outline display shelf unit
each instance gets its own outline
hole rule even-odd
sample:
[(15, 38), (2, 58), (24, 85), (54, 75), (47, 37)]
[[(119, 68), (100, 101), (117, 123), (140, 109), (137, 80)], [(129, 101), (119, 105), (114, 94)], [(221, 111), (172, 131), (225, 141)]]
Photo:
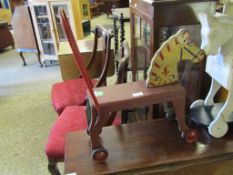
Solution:
[[(166, 40), (171, 34), (177, 32), (173, 30), (174, 29), (179, 29), (179, 26), (193, 26), (197, 27), (200, 23), (197, 17), (198, 14), (206, 12), (214, 14), (216, 9), (216, 0), (131, 0), (130, 7), (130, 22), (131, 32), (130, 36), (131, 40), (131, 54), (132, 72), (132, 76), (133, 82), (140, 79), (146, 79), (147, 74), (147, 70), (149, 66), (154, 54), (164, 40)], [(190, 104), (195, 100), (202, 97), (206, 95), (207, 90), (209, 85), (208, 77), (205, 73), (204, 68), (205, 63), (203, 61), (201, 64), (195, 65), (188, 71), (186, 71), (186, 65), (181, 64), (182, 70), (180, 70), (178, 65), (179, 76), (179, 80), (181, 84), (185, 87), (186, 91), (186, 109), (189, 109)], [(164, 115), (159, 110), (160, 107), (156, 108), (153, 108), (153, 115), (157, 116)], [(143, 78), (139, 77), (138, 70), (143, 70)], [(199, 32), (192, 35), (200, 38)], [(173, 28), (172, 30), (169, 29)]]
[(216, 0), (168, 0), (164, 1), (158, 0), (131, 0), (130, 6), (131, 40), (132, 72), (133, 70), (133, 80), (136, 80), (136, 74), (138, 67), (141, 63), (146, 70), (155, 52), (159, 47), (162, 39), (161, 30), (164, 27), (171, 27), (189, 25), (199, 24), (199, 21), (196, 16), (200, 12), (206, 12), (215, 13), (215, 8)]
[(30, 0), (29, 4), (32, 15), (33, 23), (34, 26), (39, 48), (40, 49), (41, 57), (42, 62), (46, 65), (46, 60), (58, 60), (58, 53), (59, 43), (67, 41), (67, 39), (64, 31), (62, 25), (60, 18), (59, 11), (62, 8), (66, 13), (73, 31), (77, 40), (83, 39), (84, 35), (84, 31), (82, 29), (82, 20), (90, 20), (89, 0), (79, 0), (81, 1), (73, 0)]

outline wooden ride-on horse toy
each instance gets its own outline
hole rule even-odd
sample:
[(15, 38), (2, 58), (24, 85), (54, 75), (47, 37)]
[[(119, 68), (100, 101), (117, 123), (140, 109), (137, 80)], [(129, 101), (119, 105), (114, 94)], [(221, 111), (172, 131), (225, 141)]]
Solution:
[[(61, 12), (62, 21), (66, 34), (74, 55), (83, 77), (84, 77), (87, 84), (88, 90), (88, 95), (90, 103), (91, 109), (91, 122), (88, 128), (88, 133), (90, 137), (91, 142), (92, 156), (93, 160), (100, 162), (104, 161), (108, 158), (108, 153), (101, 143), (99, 135), (101, 134), (103, 126), (107, 123), (113, 119), (109, 116), (114, 112), (129, 109), (146, 105), (156, 104), (171, 101), (175, 109), (180, 131), (182, 132), (182, 136), (189, 142), (194, 142), (197, 138), (198, 134), (196, 130), (189, 129), (185, 121), (185, 90), (181, 85), (177, 83), (154, 87), (155, 88), (146, 88), (146, 81), (139, 81), (97, 88), (93, 88), (90, 78), (84, 65), (82, 61), (79, 57), (78, 47), (77, 46), (69, 24), (64, 11)], [(183, 43), (187, 48), (192, 45), (188, 41), (186, 46), (184, 41)], [(178, 39), (175, 46), (181, 46)], [(190, 54), (189, 56), (192, 58), (197, 54)], [(184, 36), (182, 32), (176, 35)], [(198, 49), (196, 53), (200, 53)], [(184, 39), (188, 39), (185, 36)]]
[(232, 113), (233, 111), (232, 105), (233, 105), (233, 68), (233, 51), (232, 47), (233, 43), (233, 16), (229, 15), (219, 14), (214, 16), (206, 14), (200, 14), (199, 17), (202, 27), (201, 31), (202, 35), (202, 47), (207, 55), (206, 72), (212, 77), (211, 85), (210, 89), (205, 100), (197, 100), (191, 105), (191, 109), (194, 110), (202, 107), (215, 106), (214, 97), (217, 92), (221, 86), (228, 90), (228, 95), (224, 105), (217, 114), (210, 122), (208, 126), (208, 130), (210, 135), (214, 137), (219, 138), (225, 135), (228, 130), (228, 126), (227, 122), (233, 121)]

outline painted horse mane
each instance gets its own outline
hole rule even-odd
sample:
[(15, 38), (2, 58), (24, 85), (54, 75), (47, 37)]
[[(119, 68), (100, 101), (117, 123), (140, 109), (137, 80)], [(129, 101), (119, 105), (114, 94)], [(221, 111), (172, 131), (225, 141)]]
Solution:
[(162, 85), (170, 84), (178, 82), (178, 71), (177, 69), (179, 61), (184, 60), (190, 60), (195, 63), (200, 61), (200, 60), (204, 58), (204, 52), (192, 42), (190, 40), (190, 36), (187, 30), (181, 29), (175, 34), (171, 36), (168, 40), (164, 42), (161, 46), (156, 52), (151, 61), (150, 66), (147, 73), (147, 78), (146, 83), (147, 87), (154, 87)]

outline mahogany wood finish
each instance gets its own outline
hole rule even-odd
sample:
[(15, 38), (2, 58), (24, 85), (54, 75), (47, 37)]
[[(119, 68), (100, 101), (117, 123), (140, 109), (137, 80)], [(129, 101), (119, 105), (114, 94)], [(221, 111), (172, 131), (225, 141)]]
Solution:
[[(71, 49), (68, 42), (62, 42), (61, 44), (60, 42), (58, 57), (61, 70), (62, 80), (67, 80), (74, 79), (78, 77), (80, 73), (75, 63), (75, 60)], [(102, 71), (103, 65), (104, 60), (102, 59), (103, 51), (102, 44), (102, 42), (99, 38), (98, 45), (96, 56), (91, 66), (90, 64), (89, 67), (88, 71), (91, 77), (94, 78), (99, 78)], [(87, 65), (92, 54), (93, 50), (94, 40), (90, 39), (92, 40), (77, 40), (77, 44), (80, 50), (80, 52), (84, 61), (85, 65)], [(114, 64), (114, 56), (113, 49), (111, 49), (110, 56), (110, 62), (107, 76), (113, 76), (115, 67)]]
[(130, 22), (131, 28), (131, 51), (133, 80), (136, 81), (136, 74), (138, 66), (136, 53), (138, 38), (136, 35), (136, 28), (138, 28), (137, 23), (135, 16), (140, 18), (148, 23), (150, 29), (150, 33), (148, 37), (151, 38), (149, 45), (149, 47), (143, 46), (145, 50), (145, 57), (148, 57), (148, 59), (151, 59), (157, 49), (159, 48), (161, 39), (160, 36), (160, 31), (161, 27), (165, 27), (178, 26), (188, 25), (199, 24), (199, 20), (196, 18), (196, 14), (200, 12), (206, 12), (215, 13), (215, 0), (168, 0), (164, 1), (158, 0), (131, 0), (130, 7), (130, 14), (131, 18)]
[(185, 122), (185, 90), (181, 85), (177, 84), (162, 86), (154, 88), (146, 88), (145, 81), (137, 81), (129, 83), (119, 84), (114, 86), (100, 87), (93, 89), (95, 93), (101, 93), (102, 95), (96, 97), (98, 102), (99, 108), (96, 108), (94, 101), (92, 99), (91, 95), (89, 95), (90, 102), (92, 110), (92, 119), (88, 131), (90, 136), (92, 149), (92, 156), (94, 160), (101, 161), (107, 159), (107, 155), (105, 155), (106, 150), (104, 148), (99, 137), (103, 127), (105, 126), (109, 119), (109, 115), (114, 112), (119, 111), (140, 107), (146, 105), (159, 104), (165, 102), (172, 102), (174, 107), (177, 118), (179, 129), (182, 133), (181, 136), (185, 138), (187, 142), (192, 142), (196, 140), (199, 134), (194, 130), (188, 128)]
[(9, 46), (13, 46), (11, 47), (14, 48), (14, 41), (12, 35), (9, 30), (7, 22), (0, 22), (0, 39), (1, 37), (0, 42), (0, 50), (5, 48)]
[(94, 163), (91, 158), (87, 156), (90, 152), (90, 147), (89, 138), (85, 131), (71, 133), (66, 137), (65, 152), (65, 174), (72, 173), (76, 173), (80, 175), (89, 174), (89, 175), (96, 174), (139, 174), (162, 175), (179, 175), (183, 174), (188, 175), (192, 175), (196, 174), (201, 175), (209, 175), (211, 174), (226, 175), (232, 174), (233, 170), (233, 129), (231, 126), (229, 133), (221, 139), (214, 139), (209, 136), (206, 130), (199, 128), (200, 132), (200, 137), (196, 144), (192, 144), (186, 143), (181, 139), (175, 122), (171, 122), (164, 119), (157, 119), (159, 120), (134, 123), (118, 126), (105, 127), (101, 135), (101, 139), (104, 146), (108, 149), (111, 154), (106, 162), (102, 164)]
[(14, 14), (12, 18), (12, 22), (11, 23), (13, 28), (14, 34), (14, 38), (17, 50), (19, 53), (23, 61), (23, 65), (26, 66), (26, 62), (24, 56), (23, 57), (23, 52), (36, 52), (38, 57), (38, 60), (42, 68), (42, 65), (40, 57), (40, 52), (37, 43), (35, 35), (30, 12), (28, 5), (22, 5), (20, 6), (16, 6), (14, 12)]

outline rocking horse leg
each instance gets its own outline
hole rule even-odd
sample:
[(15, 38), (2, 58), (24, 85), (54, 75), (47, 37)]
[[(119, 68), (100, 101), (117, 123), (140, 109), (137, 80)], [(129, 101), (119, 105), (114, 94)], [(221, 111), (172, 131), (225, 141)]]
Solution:
[(180, 136), (184, 137), (187, 142), (195, 142), (197, 140), (198, 136), (199, 135), (197, 130), (191, 129), (190, 130), (186, 124), (185, 117), (185, 97), (177, 100), (172, 101), (175, 111), (179, 127), (179, 129), (182, 133), (182, 135)]
[(102, 131), (102, 129), (105, 125), (108, 120), (108, 113), (104, 112), (100, 113), (93, 127), (90, 128), (89, 133), (91, 141), (92, 153), (91, 152), (92, 159), (98, 162), (102, 162), (106, 160), (108, 156), (108, 153), (106, 149), (104, 148), (103, 147), (100, 141), (100, 140), (99, 136)]
[(223, 136), (227, 133), (228, 129), (228, 124), (225, 122), (231, 121), (230, 116), (233, 111), (232, 107), (233, 103), (233, 96), (232, 92), (229, 91), (228, 94), (227, 99), (223, 107), (222, 108), (219, 112), (216, 118), (211, 123), (208, 128), (209, 133), (214, 137), (219, 138)]
[(205, 106), (213, 106), (214, 104), (214, 97), (220, 88), (221, 87), (221, 83), (220, 85), (216, 80), (212, 78), (211, 83), (210, 89), (207, 95), (207, 97), (206, 97), (204, 102)]
[(214, 100), (213, 102), (214, 97), (219, 89), (220, 89), (221, 85), (215, 80), (212, 77), (211, 85), (208, 93), (205, 99), (206, 100), (200, 99), (199, 99), (195, 101), (191, 104), (190, 108), (193, 108), (203, 106), (213, 106), (214, 104)]

